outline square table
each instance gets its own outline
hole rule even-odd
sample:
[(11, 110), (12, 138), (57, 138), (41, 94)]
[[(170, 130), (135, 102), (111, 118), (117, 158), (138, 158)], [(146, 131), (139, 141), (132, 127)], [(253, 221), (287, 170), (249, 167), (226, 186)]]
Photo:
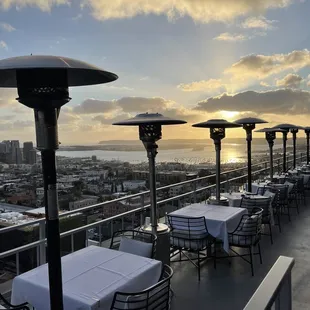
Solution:
[[(64, 307), (65, 310), (74, 310), (81, 309), (86, 310), (101, 309), (103, 310), (110, 309), (113, 298), (116, 291), (134, 292), (143, 290), (157, 283), (160, 277), (162, 269), (162, 263), (156, 260), (96, 246), (90, 246), (63, 257), (62, 258), (63, 293)], [(12, 304), (18, 304), (26, 302), (32, 305), (35, 309), (42, 310), (50, 310), (49, 297), (49, 288), (47, 263), (34, 269), (15, 277), (13, 281), (12, 292)]]
[(239, 223), (243, 214), (247, 214), (247, 209), (243, 208), (213, 205), (209, 204), (201, 203), (195, 203), (170, 213), (170, 215), (174, 215), (188, 217), (200, 217), (204, 216), (206, 220), (207, 229), (212, 236), (219, 239), (223, 240), (223, 248), (228, 254), (229, 250), (228, 233), (235, 230)]

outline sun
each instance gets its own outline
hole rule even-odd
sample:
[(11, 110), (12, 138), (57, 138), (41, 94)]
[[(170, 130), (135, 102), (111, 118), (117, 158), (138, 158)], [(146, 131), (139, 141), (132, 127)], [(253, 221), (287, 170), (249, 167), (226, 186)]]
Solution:
[(220, 111), (221, 114), (223, 118), (227, 119), (228, 120), (235, 118), (239, 113), (238, 111)]

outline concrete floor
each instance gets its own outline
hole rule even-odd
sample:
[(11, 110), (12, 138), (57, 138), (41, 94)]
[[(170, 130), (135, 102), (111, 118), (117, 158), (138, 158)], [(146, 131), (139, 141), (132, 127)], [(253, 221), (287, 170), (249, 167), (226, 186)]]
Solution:
[(288, 256), (295, 258), (295, 265), (292, 272), (293, 298), (293, 309), (300, 310), (310, 309), (310, 197), (307, 200), (307, 206), (301, 206), (299, 215), (298, 216), (293, 208), (292, 222), (290, 224), (286, 216), (282, 216), (282, 233), (279, 233), (278, 226), (273, 227), (274, 244), (272, 246), (268, 236), (262, 236), (261, 244), (263, 259), (263, 265), (260, 264), (258, 255), (256, 256), (254, 268), (255, 276), (251, 277), (251, 272), (250, 265), (239, 258), (232, 258), (232, 262), (231, 267), (226, 259), (221, 259), (217, 261), (217, 269), (213, 269), (213, 261), (206, 261), (201, 268), (201, 282), (198, 281), (197, 270), (190, 262), (175, 262), (171, 264), (174, 271), (172, 282), (172, 288), (175, 294), (172, 301), (172, 310), (186, 310), (190, 309), (197, 310), (203, 309), (222, 310), (226, 309), (233, 310), (241, 310), (246, 304), (261, 282), (272, 266), (280, 255)]

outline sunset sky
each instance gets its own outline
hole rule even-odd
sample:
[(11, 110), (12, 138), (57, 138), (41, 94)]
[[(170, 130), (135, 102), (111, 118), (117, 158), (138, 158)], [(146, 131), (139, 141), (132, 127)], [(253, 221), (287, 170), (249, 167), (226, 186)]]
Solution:
[[(224, 118), (230, 121), (249, 115), (259, 117), (269, 121), (268, 127), (285, 122), (310, 126), (310, 33), (310, 1), (305, 0), (102, 0), (0, 0), (0, 58), (27, 55), (57, 55), (80, 59), (115, 73), (120, 77), (117, 81), (109, 84), (70, 89), (71, 102), (62, 108), (59, 120), (60, 141), (64, 144), (96, 143), (101, 140), (120, 139), (138, 139), (137, 129), (112, 126), (113, 121), (130, 117), (143, 112), (158, 112), (170, 117), (177, 117), (188, 121), (189, 125), (165, 127), (162, 138), (209, 138), (208, 130), (191, 128), (191, 124), (213, 118)], [(35, 140), (33, 112), (15, 101), (17, 94), (15, 90), (1, 89), (0, 94), (0, 139)], [(227, 131), (227, 137), (244, 137), (245, 133), (240, 128)], [(264, 137), (261, 133), (255, 137)]]

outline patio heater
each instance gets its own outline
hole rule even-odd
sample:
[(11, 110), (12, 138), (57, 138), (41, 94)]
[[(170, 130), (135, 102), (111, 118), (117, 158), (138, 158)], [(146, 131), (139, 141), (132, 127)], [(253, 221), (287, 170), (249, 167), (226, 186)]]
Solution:
[(309, 165), (310, 158), (309, 149), (309, 143), (310, 131), (310, 127), (304, 127), (304, 130), (306, 135), (307, 151), (307, 165)]
[(252, 132), (255, 128), (256, 124), (260, 124), (267, 123), (267, 122), (261, 119), (257, 118), (241, 118), (243, 119), (236, 120), (235, 123), (236, 123), (243, 126), (243, 128), (246, 132), (247, 147), (247, 151), (248, 179), (248, 186), (247, 190), (252, 193), (252, 174), (251, 153)]
[(262, 129), (254, 131), (257, 132), (264, 132), (265, 134), (265, 139), (267, 140), (269, 147), (270, 166), (270, 177), (271, 181), (272, 181), (274, 173), (273, 172), (273, 151), (274, 141), (276, 138), (276, 132), (284, 132), (284, 131), (278, 128), (264, 128)]
[(296, 166), (296, 136), (298, 132), (298, 129), (301, 129), (302, 127), (290, 124), (284, 123), (286, 124), (282, 124), (272, 127), (275, 128), (279, 128), (283, 130), (283, 170), (285, 173), (286, 169), (286, 148), (287, 134), (291, 131), (293, 138), (293, 163), (294, 169)]
[(37, 149), (40, 150), (42, 158), (42, 169), (44, 185), (44, 197), (46, 218), (47, 234), (48, 266), (50, 301), (50, 308), (53, 310), (63, 310), (62, 276), (60, 246), (58, 203), (55, 157), (55, 150), (59, 147), (57, 122), (60, 110), (62, 106), (70, 101), (68, 86), (90, 85), (110, 82), (118, 79), (117, 75), (103, 70), (83, 62), (69, 58), (53, 56), (34, 56), (30, 55), (5, 59), (0, 61), (0, 87), (13, 88), (17, 88), (18, 96), (17, 100), (24, 105), (34, 110)]
[(176, 119), (172, 119), (164, 116), (158, 113), (142, 113), (144, 114), (139, 114), (132, 118), (119, 122), (113, 123), (113, 125), (130, 126), (139, 126), (139, 137), (143, 144), (146, 150), (149, 164), (149, 184), (150, 188), (151, 220), (151, 225), (152, 233), (157, 234), (157, 232), (166, 231), (168, 226), (158, 223), (157, 205), (156, 190), (156, 177), (155, 162), (155, 158), (158, 152), (157, 151), (158, 145), (155, 143), (162, 138), (162, 125), (172, 125), (183, 124), (187, 122), (185, 121)]
[(212, 197), (208, 200), (213, 204), (217, 204), (219, 205), (227, 203), (227, 198), (220, 196), (220, 170), (221, 172), (220, 166), (221, 140), (225, 138), (225, 128), (232, 128), (241, 127), (241, 125), (234, 123), (232, 123), (222, 119), (212, 119), (205, 122), (199, 123), (192, 125), (193, 127), (208, 128), (210, 129), (210, 137), (214, 142), (216, 154), (216, 198)]

